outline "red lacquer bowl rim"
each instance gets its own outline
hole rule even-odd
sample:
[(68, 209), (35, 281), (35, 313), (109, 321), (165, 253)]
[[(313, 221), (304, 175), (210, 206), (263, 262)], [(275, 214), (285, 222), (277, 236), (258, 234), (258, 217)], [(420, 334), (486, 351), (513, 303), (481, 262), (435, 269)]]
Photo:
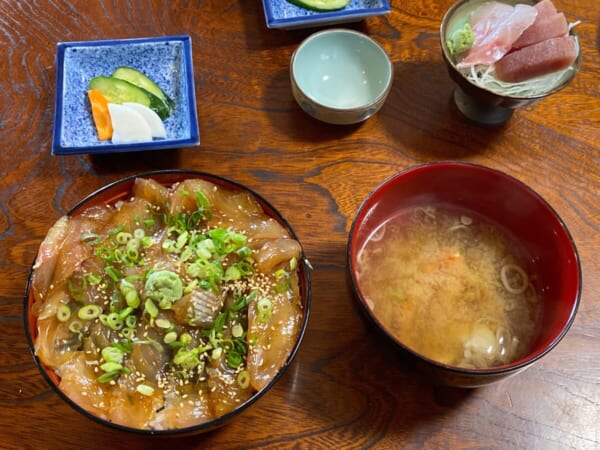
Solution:
[[(184, 428), (163, 430), (139, 429), (114, 423), (90, 413), (68, 397), (58, 386), (59, 379), (55, 373), (41, 362), (35, 353), (36, 321), (30, 311), (34, 296), (31, 291), (32, 265), (28, 276), (23, 314), (26, 338), (33, 359), (43, 377), (50, 386), (65, 402), (82, 415), (96, 422), (114, 429), (142, 435), (171, 436), (179, 436), (203, 433), (221, 427), (228, 421), (245, 410), (257, 401), (270, 390), (287, 370), (297, 354), (307, 328), (311, 304), (311, 287), (310, 266), (303, 250), (302, 257), (298, 264), (300, 292), (303, 303), (303, 320), (296, 341), (284, 364), (270, 382), (262, 389), (230, 412), (213, 420)], [(294, 239), (300, 242), (292, 227), (276, 208), (258, 193), (246, 186), (224, 177), (198, 171), (173, 169), (146, 172), (129, 176), (110, 183), (90, 194), (76, 204), (66, 215), (71, 216), (76, 215), (85, 208), (94, 204), (106, 204), (125, 199), (130, 193), (135, 178), (153, 178), (168, 185), (191, 178), (200, 178), (231, 190), (250, 192), (261, 206), (266, 214), (279, 222)]]

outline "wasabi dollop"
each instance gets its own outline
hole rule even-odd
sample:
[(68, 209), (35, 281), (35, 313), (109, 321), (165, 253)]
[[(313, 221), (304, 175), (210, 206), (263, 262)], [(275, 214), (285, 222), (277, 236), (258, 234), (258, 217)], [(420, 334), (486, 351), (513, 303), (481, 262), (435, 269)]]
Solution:
[(449, 39), (447, 39), (446, 44), (451, 55), (454, 57), (463, 53), (471, 48), (474, 42), (475, 37), (471, 27), (469, 23), (465, 23), (463, 27), (453, 32)]
[(149, 275), (145, 285), (146, 296), (149, 298), (158, 302), (161, 308), (166, 309), (173, 303), (181, 298), (183, 294), (183, 283), (180, 277), (174, 272), (167, 270), (162, 270), (153, 272)]

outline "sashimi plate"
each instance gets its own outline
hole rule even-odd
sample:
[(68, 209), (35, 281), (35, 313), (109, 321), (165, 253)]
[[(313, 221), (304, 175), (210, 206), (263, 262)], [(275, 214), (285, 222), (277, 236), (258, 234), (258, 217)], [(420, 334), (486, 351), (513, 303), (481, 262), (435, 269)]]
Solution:
[[(96, 154), (177, 148), (199, 145), (200, 140), (196, 104), (191, 43), (190, 36), (168, 36), (131, 39), (63, 42), (57, 44), (55, 105), (52, 150), (53, 155)], [(118, 66), (129, 66), (146, 74), (175, 102), (173, 114), (165, 120), (166, 138), (144, 142), (113, 144), (110, 140), (100, 141), (97, 136), (87, 95), (88, 83), (93, 77), (101, 75), (110, 76)]]
[(353, 0), (344, 8), (340, 10), (323, 12), (314, 11), (302, 8), (291, 3), (287, 0), (263, 0), (263, 5), (266, 22), (268, 28), (280, 28), (287, 29), (304, 28), (360, 21), (368, 17), (386, 14), (390, 12), (391, 8), (388, 0)]

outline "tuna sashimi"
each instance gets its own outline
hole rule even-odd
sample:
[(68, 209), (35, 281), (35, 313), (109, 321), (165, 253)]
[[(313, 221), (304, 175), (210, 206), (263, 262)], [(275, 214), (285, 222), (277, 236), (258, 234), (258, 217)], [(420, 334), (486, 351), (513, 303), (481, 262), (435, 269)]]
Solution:
[(557, 13), (547, 17), (540, 17), (538, 12), (538, 17), (530, 27), (524, 31), (520, 38), (514, 43), (512, 49), (519, 49), (542, 41), (548, 39), (556, 37), (564, 36), (568, 34), (568, 23), (564, 14), (562, 13)]
[(564, 36), (545, 40), (536, 44), (531, 45), (515, 51), (508, 54), (495, 64), (495, 69), (496, 77), (501, 80), (507, 82), (519, 82), (565, 69), (571, 65), (577, 56), (577, 48), (574, 36)]
[(538, 13), (537, 9), (529, 5), (519, 4), (513, 7), (509, 5), (493, 1), (484, 3), (474, 11), (469, 19), (469, 23), (474, 33), (474, 42), (467, 54), (457, 65), (458, 68), (468, 68), (475, 65), (490, 65), (501, 59), (509, 51), (525, 30), (533, 24)]

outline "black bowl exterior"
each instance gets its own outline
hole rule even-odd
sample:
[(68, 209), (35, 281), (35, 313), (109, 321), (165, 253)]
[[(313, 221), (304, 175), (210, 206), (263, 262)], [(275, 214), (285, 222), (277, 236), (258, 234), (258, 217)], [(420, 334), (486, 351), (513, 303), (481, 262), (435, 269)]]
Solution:
[[(211, 421), (184, 428), (159, 430), (133, 428), (114, 423), (92, 414), (73, 401), (58, 387), (56, 375), (40, 361), (35, 353), (36, 321), (31, 312), (33, 298), (31, 287), (33, 263), (28, 278), (23, 313), (26, 338), (31, 355), (42, 376), (59, 397), (74, 409), (85, 417), (109, 428), (141, 435), (156, 436), (184, 436), (205, 433), (221, 427), (252, 405), (270, 390), (287, 370), (295, 358), (307, 328), (311, 304), (311, 289), (310, 264), (303, 253), (302, 258), (298, 263), (300, 290), (304, 313), (297, 339), (285, 362), (273, 379), (262, 389), (232, 411)], [(189, 178), (200, 178), (232, 190), (246, 191), (252, 194), (262, 207), (266, 214), (278, 221), (288, 232), (292, 238), (299, 242), (296, 234), (285, 218), (266, 200), (260, 195), (247, 187), (226, 178), (201, 172), (181, 170), (162, 170), (138, 174), (113, 182), (90, 194), (74, 206), (66, 215), (76, 215), (92, 201), (96, 204), (112, 203), (127, 197), (136, 178), (150, 178), (167, 185)]]

